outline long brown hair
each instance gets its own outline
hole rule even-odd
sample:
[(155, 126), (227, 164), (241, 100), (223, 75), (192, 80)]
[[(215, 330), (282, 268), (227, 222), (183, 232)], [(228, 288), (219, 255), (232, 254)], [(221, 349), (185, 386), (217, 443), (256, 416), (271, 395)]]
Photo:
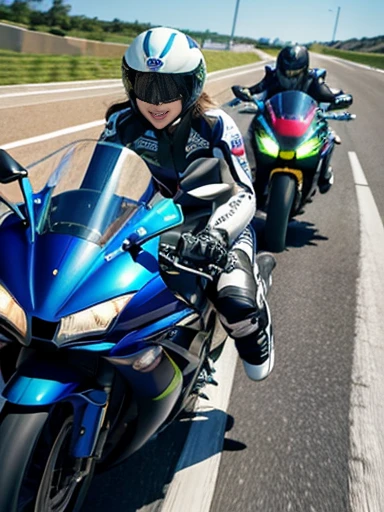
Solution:
[(192, 113), (193, 117), (197, 118), (202, 116), (207, 110), (218, 107), (217, 103), (206, 92), (203, 92), (200, 96), (195, 104), (193, 105), (192, 109)]
[[(204, 91), (200, 96), (196, 102), (192, 107), (192, 116), (196, 118), (200, 117), (208, 110), (218, 107), (217, 103)], [(124, 100), (111, 105), (107, 110), (105, 117), (107, 121), (111, 115), (118, 111), (123, 110), (129, 107), (131, 103), (129, 99)]]

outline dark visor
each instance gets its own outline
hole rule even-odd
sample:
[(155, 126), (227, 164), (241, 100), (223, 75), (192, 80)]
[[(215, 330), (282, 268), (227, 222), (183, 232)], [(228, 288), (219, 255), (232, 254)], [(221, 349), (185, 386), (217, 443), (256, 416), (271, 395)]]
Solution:
[(165, 103), (169, 103), (177, 100), (182, 99), (185, 86), (184, 79), (182, 76), (160, 73), (149, 73), (137, 72), (135, 78), (133, 86), (133, 90), (137, 98), (147, 103), (154, 104)]
[(299, 69), (293, 70), (283, 70), (283, 74), (287, 77), (289, 78), (297, 76), (303, 73), (305, 69), (304, 67)]

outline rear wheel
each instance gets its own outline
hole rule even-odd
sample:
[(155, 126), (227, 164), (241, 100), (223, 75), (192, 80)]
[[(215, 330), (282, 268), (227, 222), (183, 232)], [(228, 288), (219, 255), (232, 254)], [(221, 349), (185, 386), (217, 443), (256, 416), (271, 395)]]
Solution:
[(73, 425), (73, 415), (67, 411), (49, 415), (47, 411), (34, 413), (9, 413), (3, 419), (0, 426), (0, 470), (2, 475), (0, 485), (0, 512), (73, 512), (79, 510), (92, 478), (94, 466), (93, 460), (76, 459), (70, 455), (70, 447)]
[(267, 216), (265, 226), (265, 236), (266, 248), (273, 252), (280, 252), (284, 250), (286, 245), (286, 237), (288, 224), (291, 214), (292, 208), (296, 193), (296, 180), (292, 176), (285, 174), (276, 174), (272, 179), (268, 201), (267, 212)]

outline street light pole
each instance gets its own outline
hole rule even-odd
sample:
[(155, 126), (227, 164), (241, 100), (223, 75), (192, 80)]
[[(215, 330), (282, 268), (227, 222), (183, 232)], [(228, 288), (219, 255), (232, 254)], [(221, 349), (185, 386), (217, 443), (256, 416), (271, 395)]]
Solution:
[(229, 43), (229, 48), (227, 49), (230, 49), (233, 42), (233, 39), (235, 31), (236, 24), (240, 0), (237, 0), (236, 3), (235, 11), (234, 16), (232, 28), (232, 30)]
[(333, 43), (335, 40), (337, 27), (338, 25), (339, 16), (341, 8), (340, 5), (337, 10), (336, 18), (334, 28), (332, 40)]

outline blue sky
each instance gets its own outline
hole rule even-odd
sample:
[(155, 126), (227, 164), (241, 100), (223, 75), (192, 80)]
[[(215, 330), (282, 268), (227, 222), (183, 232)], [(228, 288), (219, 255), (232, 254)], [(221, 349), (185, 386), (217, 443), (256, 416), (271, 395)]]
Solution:
[[(285, 41), (309, 42), (314, 40), (321, 41), (328, 41), (332, 39), (338, 7), (341, 7), (336, 34), (336, 39), (346, 40), (352, 38), (371, 37), (384, 34), (384, 0), (325, 0), (321, 2), (317, 0), (263, 0), (240, 0), (235, 31), (235, 35), (248, 36), (256, 39), (260, 37), (279, 38)], [(102, 20), (111, 20), (115, 18), (130, 22), (137, 21), (183, 29), (202, 31), (208, 30), (222, 34), (231, 34), (236, 4), (236, 0), (130, 0), (109, 0), (100, 2), (95, 0), (65, 0), (71, 7), (70, 15), (84, 15)], [(44, 0), (44, 9), (51, 6), (51, 1)]]

